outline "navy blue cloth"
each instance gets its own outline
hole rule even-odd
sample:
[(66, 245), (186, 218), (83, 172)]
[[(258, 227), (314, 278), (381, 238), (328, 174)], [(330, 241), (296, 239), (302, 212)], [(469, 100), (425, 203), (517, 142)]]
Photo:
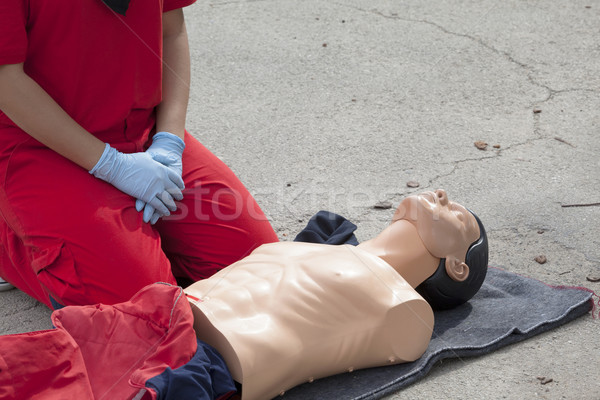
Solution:
[(167, 368), (163, 373), (147, 381), (145, 386), (155, 390), (159, 400), (179, 400), (183, 399), (210, 400), (229, 397), (236, 389), (232, 378), (223, 359), (215, 349), (202, 341), (197, 340), (198, 348), (193, 358), (186, 364), (176, 369)]
[(357, 229), (356, 225), (340, 215), (330, 212), (322, 210), (313, 216), (308, 222), (306, 227), (295, 237), (294, 241), (325, 244), (338, 245), (345, 244), (358, 245), (358, 241), (353, 232)]
[(122, 15), (125, 15), (127, 10), (128, 9), (130, 0), (101, 0), (114, 11)]
[(49, 296), (49, 299), (54, 310), (58, 310), (65, 307), (65, 306), (59, 303), (51, 296)]

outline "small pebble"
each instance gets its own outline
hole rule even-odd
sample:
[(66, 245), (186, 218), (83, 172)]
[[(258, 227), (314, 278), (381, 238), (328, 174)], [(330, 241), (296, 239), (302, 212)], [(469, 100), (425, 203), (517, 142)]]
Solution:
[(547, 259), (545, 255), (540, 255), (534, 258), (535, 261), (540, 264), (543, 264), (547, 262)]
[(590, 276), (592, 275), (588, 276), (587, 275), (586, 279), (591, 282), (600, 282), (600, 276)]
[(538, 108), (534, 108), (533, 111), (534, 114), (538, 114), (542, 112), (542, 110)]
[(493, 147), (497, 149), (501, 148), (501, 145), (499, 144), (494, 144)]
[(373, 207), (373, 208), (378, 209), (388, 209), (392, 208), (392, 203), (388, 201), (383, 201), (376, 203)]
[(419, 182), (415, 181), (408, 181), (406, 184), (406, 186), (412, 188), (416, 188), (420, 186)]

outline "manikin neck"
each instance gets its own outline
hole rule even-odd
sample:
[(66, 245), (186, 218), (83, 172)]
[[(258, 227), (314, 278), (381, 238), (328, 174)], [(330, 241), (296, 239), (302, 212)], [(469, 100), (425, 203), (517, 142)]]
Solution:
[(390, 264), (414, 289), (433, 274), (439, 266), (440, 259), (432, 255), (426, 248), (417, 231), (416, 227), (407, 220), (399, 220), (392, 223), (377, 236), (358, 245), (358, 247), (379, 257)]

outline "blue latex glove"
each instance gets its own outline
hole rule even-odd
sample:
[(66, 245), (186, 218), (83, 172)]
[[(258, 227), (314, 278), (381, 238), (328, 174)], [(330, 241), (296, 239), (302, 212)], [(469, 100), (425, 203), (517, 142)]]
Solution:
[[(154, 160), (166, 166), (175, 172), (181, 177), (182, 173), (182, 155), (185, 148), (185, 143), (181, 138), (168, 132), (159, 132), (154, 135), (152, 144), (146, 151)], [(136, 208), (138, 212), (144, 210), (143, 217), (144, 222), (156, 223), (159, 218), (163, 215), (156, 211), (153, 205), (143, 201), (142, 199), (136, 199)]]
[(181, 200), (183, 196), (182, 191), (184, 187), (183, 181), (177, 173), (152, 159), (150, 155), (144, 152), (128, 154), (120, 152), (107, 144), (99, 161), (89, 172), (98, 178), (110, 183), (123, 192), (152, 205), (161, 216), (170, 215), (170, 210), (174, 212), (177, 208), (174, 200)]

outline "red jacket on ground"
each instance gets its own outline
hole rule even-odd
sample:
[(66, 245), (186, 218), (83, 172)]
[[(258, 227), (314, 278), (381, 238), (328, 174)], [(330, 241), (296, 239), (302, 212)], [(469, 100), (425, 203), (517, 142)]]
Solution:
[(0, 336), (0, 398), (5, 399), (162, 399), (226, 399), (235, 392), (235, 387), (223, 360), (213, 348), (197, 340), (193, 327), (193, 317), (189, 303), (180, 287), (160, 283), (146, 286), (128, 302), (113, 305), (69, 306), (52, 313), (52, 322), (57, 329), (12, 335)]

